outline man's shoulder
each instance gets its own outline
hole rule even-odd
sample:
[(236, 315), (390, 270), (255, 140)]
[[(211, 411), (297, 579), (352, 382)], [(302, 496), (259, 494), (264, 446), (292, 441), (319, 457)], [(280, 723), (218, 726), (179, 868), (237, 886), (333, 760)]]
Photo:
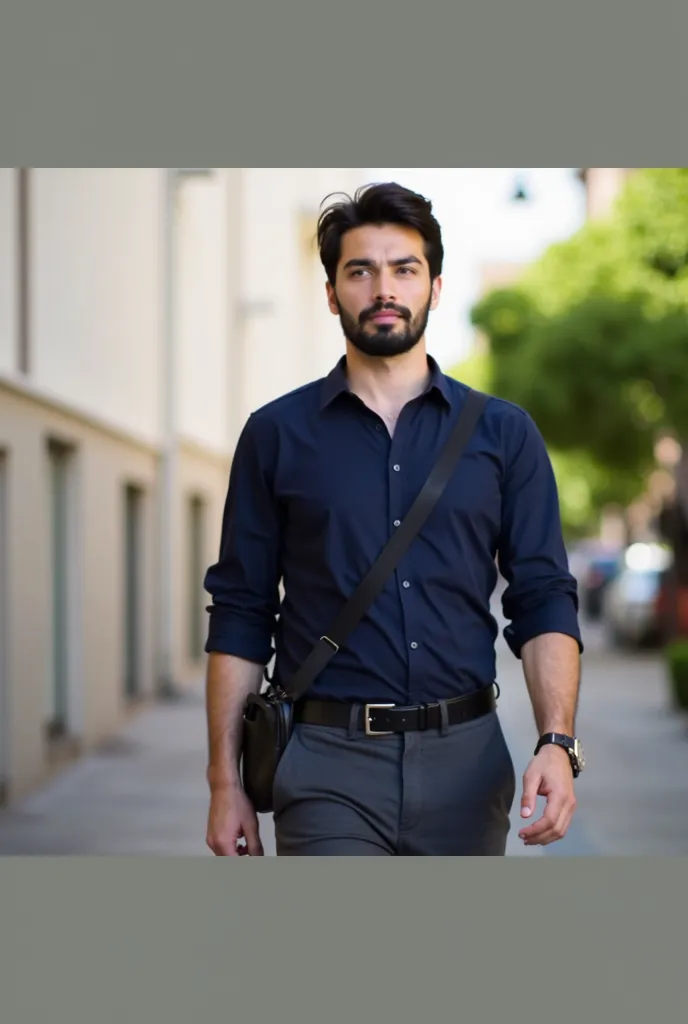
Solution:
[(251, 414), (250, 419), (256, 424), (273, 424), (278, 426), (291, 420), (295, 416), (306, 414), (317, 409), (324, 380), (321, 378), (307, 383), (274, 398), (255, 409)]
[(523, 426), (528, 426), (533, 422), (527, 411), (521, 406), (513, 402), (497, 396), (483, 389), (473, 388), (458, 379), (445, 375), (445, 379), (451, 390), (463, 400), (470, 391), (477, 391), (487, 396), (487, 402), (485, 408), (485, 416), (494, 424), (519, 424)]

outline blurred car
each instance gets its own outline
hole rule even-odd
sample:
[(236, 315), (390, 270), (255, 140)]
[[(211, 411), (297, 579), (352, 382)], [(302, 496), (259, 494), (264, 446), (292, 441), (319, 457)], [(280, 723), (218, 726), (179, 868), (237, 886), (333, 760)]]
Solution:
[(606, 631), (612, 643), (618, 646), (633, 646), (637, 647), (656, 646), (662, 642), (664, 628), (659, 599), (669, 559), (669, 553), (659, 545), (634, 544), (626, 551), (622, 567), (608, 585), (604, 594), (602, 612)]
[(603, 612), (605, 626), (612, 643), (617, 646), (653, 646), (660, 642), (662, 633), (661, 618), (658, 613), (657, 602), (661, 581), (661, 571), (652, 569), (639, 570), (624, 568), (611, 583), (603, 600), (604, 607)]
[(602, 616), (605, 592), (612, 581), (616, 578), (623, 563), (621, 553), (615, 550), (606, 550), (591, 555), (580, 575), (579, 584), (580, 608), (589, 620), (596, 621)]
[(596, 545), (594, 549), (591, 541), (587, 540), (580, 540), (567, 547), (567, 557), (570, 570), (579, 583), (587, 568), (590, 560), (595, 551), (599, 549), (599, 544)]

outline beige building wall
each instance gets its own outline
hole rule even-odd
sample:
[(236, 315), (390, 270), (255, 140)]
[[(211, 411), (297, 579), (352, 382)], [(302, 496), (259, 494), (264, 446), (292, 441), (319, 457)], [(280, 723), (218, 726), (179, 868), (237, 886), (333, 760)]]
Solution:
[[(6, 600), (5, 610), (6, 726), (3, 736), (9, 748), (11, 795), (18, 795), (35, 784), (56, 764), (99, 738), (117, 722), (127, 706), (124, 684), (124, 487), (128, 482), (144, 489), (139, 601), (139, 693), (151, 694), (154, 684), (154, 635), (151, 629), (151, 596), (155, 585), (150, 538), (154, 530), (151, 498), (155, 487), (155, 452), (129, 438), (107, 433), (99, 425), (30, 396), (29, 391), (0, 388), (0, 442), (6, 453)], [(64, 588), (59, 595), (54, 589), (54, 502), (48, 446), (52, 440), (68, 447), (66, 518), (56, 541), (64, 564)], [(64, 653), (66, 686), (64, 727), (51, 737), (51, 683), (56, 664), (54, 626), (57, 610), (64, 625), (60, 642)]]
[(325, 287), (326, 276), (312, 243), (321, 201), (330, 193), (346, 191), (350, 194), (364, 182), (358, 169), (302, 168), (281, 169), (278, 184), (272, 168), (242, 169), (241, 233), (242, 237), (241, 293), (239, 304), (243, 342), (243, 373), (240, 405), (242, 417), (262, 403), (327, 372), (345, 348), (338, 320), (327, 309)]
[(235, 298), (232, 289), (232, 248), (239, 246), (238, 226), (232, 204), (232, 192), (239, 184), (234, 169), (214, 169), (211, 177), (193, 178), (180, 182), (176, 209), (178, 247), (176, 316), (179, 326), (179, 429), (182, 436), (212, 452), (226, 453), (229, 445), (230, 405), (230, 380), (234, 372), (233, 362), (238, 342), (231, 319)]
[(198, 678), (199, 666), (205, 659), (202, 649), (207, 633), (207, 607), (209, 596), (203, 589), (203, 578), (207, 568), (217, 557), (221, 522), (231, 459), (212, 455), (186, 442), (181, 446), (180, 457), (178, 513), (175, 547), (178, 555), (174, 565), (175, 616), (176, 620), (174, 656), (178, 679), (182, 681)]
[(16, 281), (14, 271), (16, 252), (16, 237), (17, 233), (15, 192), (16, 186), (16, 171), (12, 168), (0, 168), (0, 372), (14, 369), (17, 343), (16, 330)]
[(633, 168), (585, 168), (583, 174), (587, 195), (587, 215), (589, 219), (597, 219), (605, 216), (610, 212), (619, 193), (623, 187), (627, 179), (633, 172)]
[[(319, 203), (329, 191), (352, 190), (363, 182), (357, 169), (212, 168), (212, 175), (179, 182), (174, 203), (172, 332), (166, 319), (166, 168), (33, 169), (29, 170), (28, 297), (29, 374), (20, 373), (18, 298), (20, 291), (17, 169), (0, 168), (0, 797), (18, 798), (113, 730), (134, 707), (157, 694), (164, 635), (172, 638), (172, 676), (180, 688), (202, 679), (207, 621), (202, 583), (206, 567), (215, 560), (233, 445), (247, 415), (261, 404), (328, 371), (344, 348), (338, 322), (326, 308), (324, 271), (311, 244)], [(160, 541), (165, 479), (171, 482), (171, 563), (166, 577)], [(56, 675), (64, 690), (57, 718), (53, 707)], [(161, 471), (170, 452), (174, 471), (167, 479)], [(165, 579), (170, 581), (170, 601), (163, 592)]]
[(32, 169), (29, 192), (31, 205), (30, 266), (31, 322), (31, 379), (46, 392), (117, 427), (129, 429), (154, 444), (159, 439), (161, 370), (161, 172), (154, 168), (87, 168), (45, 169)]

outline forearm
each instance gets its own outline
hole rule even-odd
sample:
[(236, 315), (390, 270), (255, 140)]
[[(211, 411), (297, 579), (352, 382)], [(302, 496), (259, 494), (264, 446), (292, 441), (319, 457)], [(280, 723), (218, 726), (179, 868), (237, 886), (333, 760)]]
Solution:
[(215, 652), (209, 654), (206, 681), (206, 700), (208, 735), (208, 757), (207, 780), (211, 790), (235, 787), (240, 784), (239, 761), (241, 742), (241, 724), (244, 705), (248, 695), (259, 691), (263, 674), (263, 666), (234, 656)]
[(539, 735), (548, 732), (556, 732), (574, 736), (580, 679), (580, 653), (577, 641), (572, 637), (559, 633), (546, 633), (529, 640), (523, 647), (521, 653), (524, 674)]

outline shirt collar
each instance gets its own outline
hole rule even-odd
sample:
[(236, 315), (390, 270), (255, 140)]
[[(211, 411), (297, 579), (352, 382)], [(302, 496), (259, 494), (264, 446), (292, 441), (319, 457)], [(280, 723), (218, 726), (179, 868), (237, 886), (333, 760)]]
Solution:
[[(340, 394), (350, 392), (346, 375), (346, 356), (342, 356), (324, 380), (322, 384), (320, 405), (321, 411), (331, 404)], [(448, 406), (452, 406), (452, 394), (449, 382), (436, 361), (432, 356), (428, 355), (427, 359), (431, 377), (425, 395), (431, 394), (440, 395)]]

